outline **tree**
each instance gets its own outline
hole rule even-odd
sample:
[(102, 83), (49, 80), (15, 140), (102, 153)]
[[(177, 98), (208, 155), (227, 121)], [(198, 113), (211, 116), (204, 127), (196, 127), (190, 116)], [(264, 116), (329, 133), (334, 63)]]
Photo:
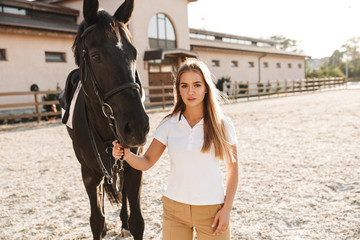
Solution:
[(329, 77), (345, 77), (346, 69), (346, 64), (348, 67), (348, 73), (350, 78), (360, 78), (360, 37), (354, 37), (346, 41), (346, 43), (342, 46), (342, 50), (335, 50), (332, 55), (321, 67), (319, 70), (310, 72), (311, 71), (306, 71), (306, 77), (312, 78)]
[(271, 36), (270, 39), (271, 40), (278, 42), (279, 46), (280, 49), (294, 52), (298, 52), (299, 50), (297, 48), (298, 43), (297, 40), (290, 39), (285, 37), (281, 35), (274, 35), (276, 36)]
[(354, 37), (350, 39), (341, 47), (344, 49), (343, 55), (344, 53), (344, 62), (348, 61), (349, 77), (359, 77), (360, 75), (360, 37)]

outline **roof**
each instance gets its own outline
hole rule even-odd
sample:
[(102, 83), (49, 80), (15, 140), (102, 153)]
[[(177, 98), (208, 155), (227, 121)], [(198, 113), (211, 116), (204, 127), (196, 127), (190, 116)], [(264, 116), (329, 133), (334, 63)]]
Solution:
[(74, 24), (62, 22), (45, 21), (40, 19), (24, 18), (17, 17), (5, 15), (0, 15), (0, 26), (20, 27), (25, 28), (33, 29), (46, 30), (60, 32), (73, 33), (77, 33), (78, 25), (74, 23)]
[(182, 49), (157, 49), (155, 50), (149, 50), (145, 51), (144, 55), (144, 59), (145, 61), (159, 59), (163, 60), (165, 57), (166, 56), (170, 56), (172, 55), (177, 56), (192, 57), (196, 57), (199, 55), (196, 53), (188, 50)]
[(79, 16), (79, 11), (75, 9), (70, 8), (59, 5), (47, 3), (42, 1), (41, 2), (37, 1), (16, 0), (1, 0), (0, 5), (10, 6), (13, 7), (29, 9), (37, 11), (47, 12), (75, 16), (75, 17)]
[[(191, 37), (191, 34), (190, 35), (190, 45), (192, 50), (196, 49), (206, 49), (236, 51), (248, 52), (264, 54), (271, 54), (287, 56), (302, 57), (310, 57), (301, 53), (287, 51), (279, 49), (275, 47), (277, 42), (270, 40), (246, 37), (228, 34), (209, 31), (194, 29), (190, 29), (190, 33), (199, 34), (205, 36), (205, 38), (201, 38)], [(229, 41), (225, 41), (225, 39), (229, 40), (234, 39), (236, 43)], [(243, 44), (240, 42), (248, 42), (248, 44)], [(258, 44), (261, 44), (265, 46), (259, 46)]]
[(222, 38), (226, 38), (235, 39), (253, 42), (256, 43), (260, 42), (262, 43), (266, 43), (270, 45), (275, 45), (278, 43), (275, 41), (266, 39), (249, 37), (242, 36), (224, 33), (217, 32), (199, 29), (190, 28), (190, 33), (206, 35), (214, 36)]
[(0, 26), (4, 26), (13, 27), (33, 29), (53, 31), (60, 32), (72, 33), (76, 33), (78, 28), (76, 21), (80, 11), (62, 6), (41, 2), (33, 2), (22, 0), (1, 0), (0, 5), (20, 9), (26, 12), (22, 15), (6, 13), (0, 13)]

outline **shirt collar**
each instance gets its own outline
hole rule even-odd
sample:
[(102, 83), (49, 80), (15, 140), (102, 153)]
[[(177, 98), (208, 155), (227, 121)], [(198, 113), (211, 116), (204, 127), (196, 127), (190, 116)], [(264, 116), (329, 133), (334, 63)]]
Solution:
[[(186, 120), (182, 114), (180, 113), (177, 114), (171, 117), (171, 122), (173, 123), (177, 123), (189, 125), (188, 124)], [(199, 125), (203, 125), (204, 119), (202, 119), (194, 126)]]

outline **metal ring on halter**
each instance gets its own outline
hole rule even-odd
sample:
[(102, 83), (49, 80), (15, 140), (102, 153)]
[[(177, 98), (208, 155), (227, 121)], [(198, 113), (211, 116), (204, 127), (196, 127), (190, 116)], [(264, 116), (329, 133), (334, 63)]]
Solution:
[[(108, 117), (112, 119), (114, 119), (113, 111), (110, 105), (106, 103), (103, 103), (102, 109), (103, 113), (106, 117)], [(108, 115), (105, 110), (105, 106), (106, 107), (110, 110), (110, 114)]]

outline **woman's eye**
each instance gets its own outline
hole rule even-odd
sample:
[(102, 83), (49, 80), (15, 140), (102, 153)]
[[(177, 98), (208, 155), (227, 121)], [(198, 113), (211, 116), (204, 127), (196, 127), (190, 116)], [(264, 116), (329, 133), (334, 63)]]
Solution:
[(195, 84), (196, 89), (197, 88), (202, 86), (199, 84)]
[(181, 85), (181, 88), (186, 88), (188, 86), (186, 85)]

